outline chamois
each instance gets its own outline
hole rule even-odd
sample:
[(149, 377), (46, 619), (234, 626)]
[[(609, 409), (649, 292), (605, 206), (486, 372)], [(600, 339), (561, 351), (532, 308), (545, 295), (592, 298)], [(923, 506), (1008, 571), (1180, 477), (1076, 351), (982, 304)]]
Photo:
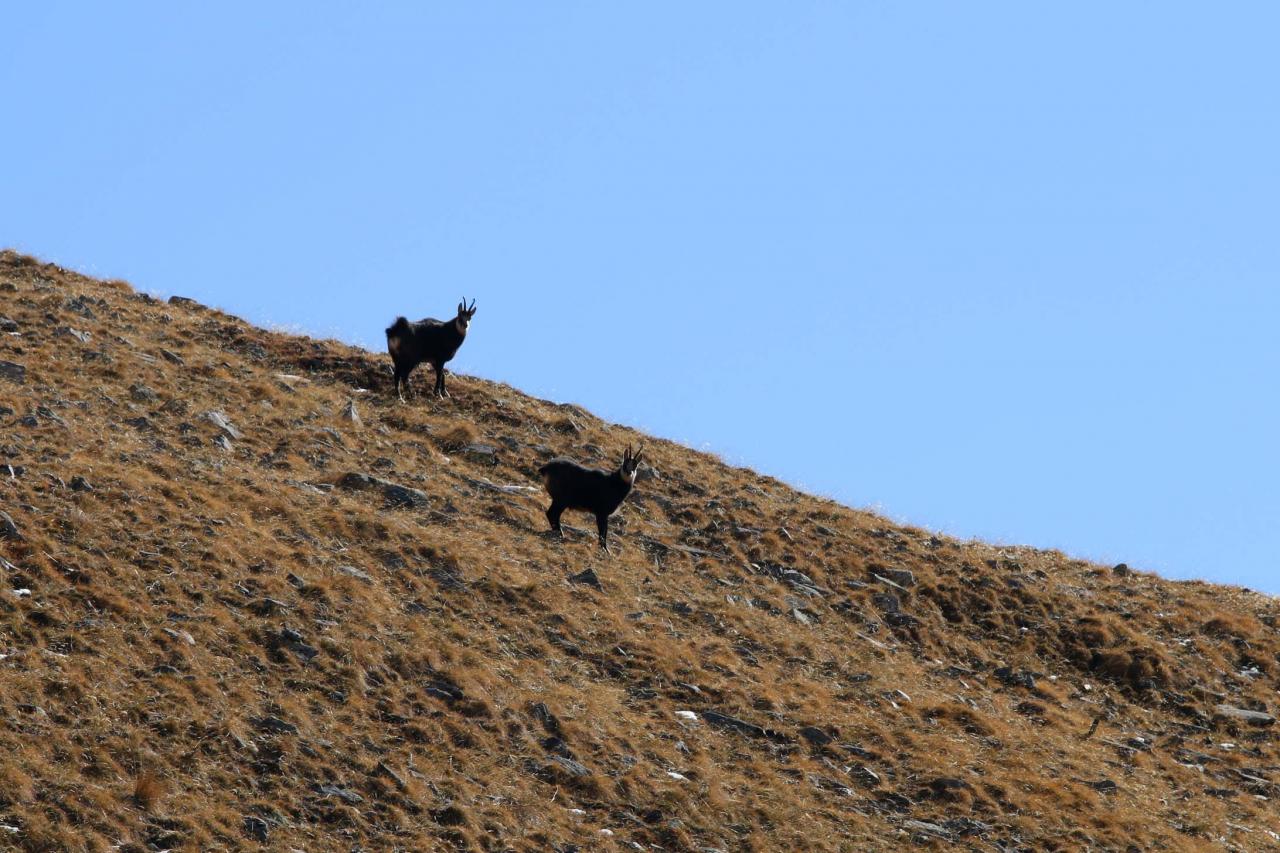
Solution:
[(608, 518), (621, 504), (632, 489), (643, 450), (639, 450), (633, 456), (629, 444), (620, 467), (612, 471), (588, 468), (565, 458), (554, 459), (541, 467), (539, 471), (552, 502), (546, 513), (552, 532), (562, 535), (560, 519), (566, 509), (584, 510), (596, 516), (600, 548), (607, 550)]
[(444, 365), (453, 358), (466, 336), (469, 324), (476, 311), (474, 299), (469, 308), (464, 297), (457, 310), (457, 316), (451, 321), (445, 322), (430, 318), (411, 323), (401, 315), (386, 331), (388, 350), (394, 364), (395, 390), (401, 401), (405, 400), (401, 385), (408, 390), (410, 372), (423, 361), (432, 365), (436, 375), (434, 390), (435, 395), (442, 398), (449, 396), (445, 388)]

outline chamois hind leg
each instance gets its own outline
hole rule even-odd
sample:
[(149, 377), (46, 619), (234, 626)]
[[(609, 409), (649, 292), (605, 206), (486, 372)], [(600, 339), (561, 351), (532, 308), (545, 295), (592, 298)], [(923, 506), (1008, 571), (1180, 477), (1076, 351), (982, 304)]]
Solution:
[(563, 532), (561, 526), (561, 516), (566, 506), (553, 500), (553, 502), (546, 512), (546, 516), (550, 524), (552, 533), (563, 536)]
[(596, 516), (599, 540), (599, 547), (608, 552), (607, 538), (608, 534), (608, 515), (600, 514)]

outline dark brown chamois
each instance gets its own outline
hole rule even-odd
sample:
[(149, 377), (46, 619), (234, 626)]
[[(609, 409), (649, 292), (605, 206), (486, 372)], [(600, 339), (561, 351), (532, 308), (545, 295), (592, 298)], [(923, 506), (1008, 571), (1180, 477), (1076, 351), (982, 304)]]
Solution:
[(633, 455), (628, 445), (620, 467), (612, 471), (589, 468), (567, 459), (557, 458), (542, 466), (539, 471), (552, 502), (546, 513), (552, 532), (563, 535), (559, 518), (566, 509), (584, 510), (596, 516), (600, 548), (607, 550), (608, 518), (621, 504), (632, 489), (641, 457), (642, 449)]
[(465, 339), (469, 324), (476, 311), (474, 299), (468, 308), (465, 298), (458, 306), (457, 316), (451, 321), (445, 322), (430, 318), (411, 323), (402, 315), (386, 330), (388, 350), (393, 362), (396, 394), (404, 401), (402, 386), (407, 390), (409, 377), (413, 369), (424, 361), (431, 364), (436, 374), (434, 392), (439, 397), (449, 396), (445, 388), (444, 365), (453, 358)]

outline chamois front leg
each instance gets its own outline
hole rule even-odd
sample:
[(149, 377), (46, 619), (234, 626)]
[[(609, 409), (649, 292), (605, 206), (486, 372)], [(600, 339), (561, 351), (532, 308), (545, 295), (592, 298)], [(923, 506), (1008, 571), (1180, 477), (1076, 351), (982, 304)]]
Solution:
[(545, 513), (550, 525), (552, 533), (563, 537), (563, 533), (561, 525), (561, 516), (565, 508), (564, 505), (554, 501)]
[(433, 364), (436, 374), (435, 391), (436, 397), (445, 398), (450, 396), (445, 387), (445, 371), (443, 363)]
[(596, 516), (599, 540), (599, 547), (607, 552), (609, 551), (607, 543), (608, 529), (608, 514), (599, 514)]

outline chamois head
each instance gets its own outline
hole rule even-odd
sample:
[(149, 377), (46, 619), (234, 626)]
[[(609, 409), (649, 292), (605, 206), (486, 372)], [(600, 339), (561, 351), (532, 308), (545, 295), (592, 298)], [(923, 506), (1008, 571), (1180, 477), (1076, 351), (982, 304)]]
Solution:
[(468, 308), (465, 296), (458, 306), (455, 324), (459, 333), (465, 335), (467, 331), (469, 324), (476, 311), (474, 298)]
[(623, 461), (619, 469), (619, 474), (627, 483), (634, 483), (643, 450), (642, 448), (633, 454), (629, 444), (625, 451)]

